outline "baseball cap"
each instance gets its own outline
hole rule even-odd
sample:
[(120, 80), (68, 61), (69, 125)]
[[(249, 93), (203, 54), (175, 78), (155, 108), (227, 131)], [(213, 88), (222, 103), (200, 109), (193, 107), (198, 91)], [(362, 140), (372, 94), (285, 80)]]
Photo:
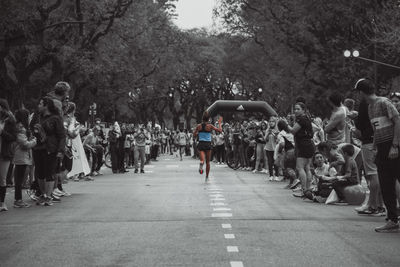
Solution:
[(366, 78), (360, 78), (356, 83), (354, 87), (354, 90), (363, 92), (367, 94), (373, 94), (375, 90), (375, 86), (373, 82), (370, 79)]

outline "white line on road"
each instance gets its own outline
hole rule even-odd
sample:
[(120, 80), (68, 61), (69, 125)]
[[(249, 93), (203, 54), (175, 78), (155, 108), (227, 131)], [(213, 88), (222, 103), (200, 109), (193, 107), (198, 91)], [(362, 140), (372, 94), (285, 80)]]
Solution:
[(244, 266), (242, 261), (231, 261), (230, 263), (231, 267), (243, 267)]
[(166, 165), (167, 168), (177, 168), (180, 166), (178, 165)]
[(227, 252), (239, 252), (239, 250), (237, 246), (227, 246)]
[(147, 170), (144, 172), (149, 173), (154, 173), (154, 171), (152, 170)]
[(208, 191), (223, 191), (223, 189), (217, 188), (209, 188)]
[(232, 228), (231, 224), (221, 224), (223, 229), (231, 229)]
[(223, 199), (224, 195), (222, 194), (217, 194), (213, 193), (208, 196), (212, 197), (217, 198), (219, 197), (222, 197)]
[(210, 203), (211, 206), (225, 206), (225, 203), (220, 202), (216, 202), (214, 203)]
[(231, 211), (231, 208), (213, 208), (213, 211)]
[(225, 198), (211, 198), (213, 199), (209, 199), (212, 201), (225, 201)]
[(225, 239), (235, 239), (235, 235), (233, 234), (224, 234)]
[(154, 165), (146, 165), (146, 168), (154, 168), (156, 166)]
[(232, 213), (212, 213), (212, 215), (210, 216), (217, 218), (221, 218), (232, 217)]

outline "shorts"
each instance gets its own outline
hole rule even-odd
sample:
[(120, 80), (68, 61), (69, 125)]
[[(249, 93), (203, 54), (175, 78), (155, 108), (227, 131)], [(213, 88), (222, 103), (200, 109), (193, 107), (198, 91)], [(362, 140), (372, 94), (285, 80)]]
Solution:
[(197, 149), (200, 151), (205, 151), (212, 150), (211, 142), (203, 141), (199, 141), (198, 146), (197, 144)]
[(373, 150), (373, 144), (371, 143), (367, 144), (363, 144), (361, 148), (361, 155), (362, 155), (364, 171), (366, 175), (376, 175), (377, 173), (377, 167), (375, 163), (375, 153)]
[(296, 142), (295, 152), (296, 154), (296, 158), (305, 158), (309, 159), (313, 157), (315, 152), (315, 146), (312, 140), (310, 139), (305, 139), (307, 140), (302, 140), (298, 143)]

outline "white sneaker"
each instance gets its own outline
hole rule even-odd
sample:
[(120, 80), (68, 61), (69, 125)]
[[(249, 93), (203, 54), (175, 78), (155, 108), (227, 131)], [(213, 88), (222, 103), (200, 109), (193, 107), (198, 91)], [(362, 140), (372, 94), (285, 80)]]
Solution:
[(257, 170), (255, 169), (251, 172), (253, 173), (257, 173)]
[(67, 193), (64, 189), (63, 191), (61, 191), (64, 195), (65, 196), (71, 196), (72, 194), (68, 192)]
[(54, 190), (52, 194), (57, 197), (61, 197), (63, 195), (61, 194), (55, 190)]
[(354, 211), (359, 212), (364, 211), (368, 209), (370, 207), (367, 205), (363, 205), (354, 209), (356, 210)]
[(64, 196), (65, 194), (65, 193), (57, 188), (53, 191), (53, 194), (55, 194), (59, 196)]
[(274, 176), (270, 176), (269, 179), (269, 181), (274, 181)]

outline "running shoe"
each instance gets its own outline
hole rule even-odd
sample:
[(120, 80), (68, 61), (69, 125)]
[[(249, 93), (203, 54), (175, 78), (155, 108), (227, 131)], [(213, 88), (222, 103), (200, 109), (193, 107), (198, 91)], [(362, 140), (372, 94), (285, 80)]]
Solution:
[(94, 178), (89, 175), (85, 177), (85, 180), (88, 181), (94, 181)]
[(63, 196), (71, 196), (72, 194), (64, 190), (60, 191), (65, 195)]
[(16, 202), (15, 200), (13, 207), (16, 208), (28, 208), (32, 205), (30, 205), (21, 200), (17, 200)]
[(48, 197), (46, 197), (44, 202), (44, 206), (52, 206), (53, 204), (52, 198)]
[(8, 211), (8, 209), (5, 203), (1, 206), (0, 207), (0, 212), (4, 211)]
[(135, 168), (134, 173), (138, 173), (138, 169), (136, 169)]
[(391, 221), (393, 220), (388, 220), (388, 221), (385, 225), (375, 228), (375, 231), (381, 233), (387, 233), (398, 232), (399, 230), (399, 223), (397, 222)]
[(144, 173), (146, 172), (142, 169), (141, 168), (140, 173)]
[(60, 203), (61, 201), (61, 199), (55, 196), (52, 196), (51, 201), (54, 203)]
[(63, 196), (63, 192), (62, 194), (58, 189), (55, 189), (52, 194), (58, 197), (62, 197)]
[(207, 176), (205, 179), (205, 183), (206, 183), (210, 180), (209, 179)]
[(377, 210), (376, 214), (375, 214), (372, 216), (379, 217), (386, 216), (386, 209), (383, 207), (378, 207)]
[(200, 163), (199, 166), (199, 172), (202, 176), (203, 172), (203, 164)]
[(292, 196), (296, 197), (303, 198), (304, 200), (305, 196), (303, 192), (297, 192), (292, 194), (294, 195)]
[(360, 215), (374, 215), (378, 213), (378, 210), (371, 207), (366, 208), (368, 209), (358, 211), (357, 213)]
[(298, 179), (296, 179), (292, 184), (290, 188), (290, 189), (294, 189), (302, 182)]
[(354, 211), (358, 212), (365, 211), (369, 209), (370, 207), (367, 205), (363, 205), (354, 209), (356, 210)]
[(281, 182), (283, 180), (283, 176), (275, 176), (274, 179), (274, 181)]
[(36, 200), (36, 205), (41, 205), (41, 206), (45, 205), (46, 198), (42, 195), (40, 197), (39, 195), (37, 202)]

